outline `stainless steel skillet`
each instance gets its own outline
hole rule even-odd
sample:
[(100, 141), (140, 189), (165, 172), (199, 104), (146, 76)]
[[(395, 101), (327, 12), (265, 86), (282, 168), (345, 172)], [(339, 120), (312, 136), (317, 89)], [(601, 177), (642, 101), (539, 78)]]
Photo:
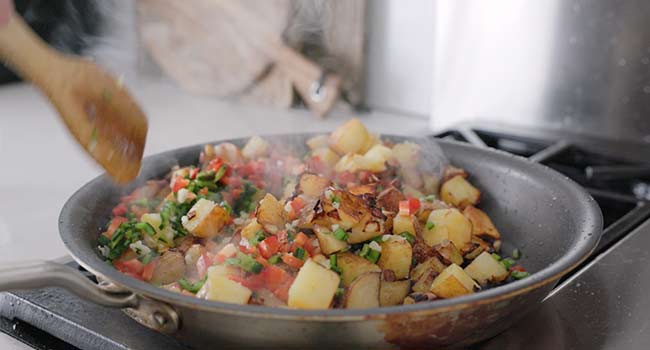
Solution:
[[(52, 263), (37, 263), (15, 267), (0, 268), (0, 290), (5, 290), (60, 286), (101, 305), (122, 308), (138, 321), (156, 330), (173, 335), (192, 347), (201, 348), (253, 347), (258, 348), (288, 347), (355, 348), (418, 347), (424, 348), (468, 345), (496, 335), (537, 305), (550, 291), (558, 279), (584, 260), (596, 245), (602, 231), (602, 216), (594, 200), (579, 186), (564, 176), (536, 163), (498, 151), (479, 149), (464, 144), (440, 141), (440, 145), (452, 164), (465, 168), (471, 175), (471, 181), (484, 192), (480, 206), (489, 214), (504, 236), (504, 249), (520, 248), (524, 253), (521, 264), (533, 273), (530, 277), (516, 282), (463, 297), (411, 305), (360, 310), (334, 310), (310, 311), (227, 304), (193, 298), (161, 289), (128, 277), (105, 263), (97, 250), (97, 238), (108, 219), (112, 208), (121, 195), (133, 189), (116, 187), (106, 176), (101, 176), (86, 184), (71, 197), (62, 210), (59, 225), (61, 238), (77, 262), (106, 282), (98, 287), (75, 270)], [(197, 162), (201, 146), (196, 145), (145, 158), (139, 182), (162, 176), (175, 164), (185, 165)], [(269, 136), (269, 139), (304, 141), (312, 134), (293, 135)], [(409, 140), (407, 137), (383, 136), (396, 141)], [(246, 139), (227, 140), (242, 145)]]

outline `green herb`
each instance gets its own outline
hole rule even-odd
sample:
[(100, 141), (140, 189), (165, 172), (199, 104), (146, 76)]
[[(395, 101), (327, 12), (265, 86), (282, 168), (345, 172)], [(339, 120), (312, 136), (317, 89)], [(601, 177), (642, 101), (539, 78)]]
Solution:
[(298, 258), (302, 260), (304, 260), (306, 253), (304, 249), (300, 247), (296, 248), (293, 254), (296, 258)]
[(112, 261), (119, 257), (128, 249), (130, 244), (134, 243), (141, 239), (141, 230), (135, 228), (136, 222), (131, 220), (126, 222), (121, 223), (119, 227), (114, 232), (110, 240), (106, 237), (102, 235), (98, 240), (99, 244), (103, 247), (108, 249), (108, 253), (107, 260)]
[(430, 230), (434, 228), (435, 226), (436, 225), (432, 222), (428, 221), (427, 222), (425, 226), (427, 230)]
[(406, 239), (410, 244), (414, 244), (415, 242), (415, 236), (408, 232), (403, 232), (399, 234), (401, 235), (400, 236)]
[(224, 208), (229, 215), (232, 213), (232, 207), (225, 201), (221, 201), (219, 205)]
[(249, 239), (249, 243), (253, 246), (256, 246), (262, 241), (266, 238), (264, 231), (260, 230), (261, 231), (257, 231), (251, 239)]
[(213, 171), (209, 171), (205, 172), (200, 172), (198, 173), (196, 178), (197, 180), (206, 181), (214, 181), (215, 176), (215, 172)]
[(151, 252), (138, 258), (142, 263), (146, 265), (147, 264), (157, 255), (154, 251)]
[(333, 235), (334, 233), (335, 238), (341, 241), (346, 241), (348, 237), (348, 234), (342, 228), (338, 228), (334, 231)]
[(373, 263), (377, 262), (381, 254), (380, 252), (370, 248), (368, 244), (364, 244), (359, 254), (359, 255), (367, 260), (371, 261)]
[(161, 224), (159, 229), (163, 229), (169, 225), (173, 229), (174, 233), (174, 238), (181, 237), (188, 235), (187, 230), (183, 227), (181, 217), (187, 214), (195, 202), (196, 201), (189, 201), (182, 203), (178, 203), (170, 201), (165, 201), (162, 207), (160, 212), (161, 218)]
[[(207, 188), (208, 190), (213, 191), (217, 191), (219, 188), (217, 184), (215, 182), (211, 181), (207, 181), (199, 180), (198, 179), (193, 181), (190, 185), (194, 185), (190, 190), (193, 192), (197, 189)], [(189, 186), (188, 189), (190, 188)]]
[(229, 265), (237, 265), (245, 271), (257, 274), (261, 272), (264, 266), (260, 263), (250, 256), (238, 251), (237, 258), (230, 258), (225, 260), (225, 263)]
[(333, 204), (334, 203), (340, 204), (341, 200), (340, 198), (336, 196), (332, 196), (331, 200)]
[(226, 166), (224, 165), (223, 164), (220, 168), (214, 175), (213, 181), (219, 181), (225, 174), (226, 170)]
[(140, 222), (136, 224), (135, 225), (134, 227), (139, 230), (143, 231), (147, 234), (151, 236), (155, 235), (157, 233), (156, 232), (153, 226), (146, 222)]
[(103, 234), (99, 236), (98, 241), (99, 245), (101, 246), (105, 246), (109, 244), (110, 243), (110, 239), (104, 235)]
[(339, 274), (343, 273), (342, 272), (341, 268), (337, 265), (337, 256), (336, 254), (332, 254), (329, 258), (330, 265), (330, 269), (335, 272)]
[(501, 261), (502, 257), (501, 259), (501, 256), (495, 253), (492, 253), (491, 256), (497, 261)]
[(239, 213), (243, 211), (247, 212), (251, 210), (251, 207), (256, 203), (253, 203), (253, 198), (258, 190), (251, 182), (244, 182), (242, 192), (237, 200), (234, 201), (233, 207), (234, 213)]
[(189, 281), (184, 278), (181, 278), (178, 282), (181, 288), (195, 294), (202, 288), (204, 284), (207, 280), (207, 276), (204, 278), (194, 283), (190, 283)]
[(274, 254), (276, 255), (271, 256), (268, 260), (269, 263), (273, 265), (278, 264), (281, 260), (281, 256), (278, 254)]
[(522, 255), (519, 249), (514, 249), (512, 252), (512, 257), (517, 260), (521, 258)]
[(513, 278), (519, 280), (527, 277), (531, 274), (528, 272), (515, 270), (511, 272), (511, 275)]
[(514, 259), (510, 258), (504, 258), (506, 259), (502, 259), (500, 262), (506, 269), (507, 270), (508, 270), (513, 266), (517, 263), (516, 262)]
[(287, 231), (287, 240), (289, 243), (293, 243), (293, 242), (295, 238), (295, 233), (291, 231)]

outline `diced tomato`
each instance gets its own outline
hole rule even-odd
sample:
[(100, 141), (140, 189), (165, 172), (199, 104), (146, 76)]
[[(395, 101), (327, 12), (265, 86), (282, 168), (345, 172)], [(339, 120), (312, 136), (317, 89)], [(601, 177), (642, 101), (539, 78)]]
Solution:
[(525, 270), (522, 266), (518, 265), (514, 265), (516, 266), (512, 266), (509, 270), (510, 272), (515, 271), (525, 272)]
[(408, 198), (409, 208), (410, 214), (412, 215), (416, 213), (419, 209), (421, 206), (421, 204), (419, 200), (415, 198)]
[(343, 185), (347, 185), (349, 183), (354, 182), (356, 179), (356, 175), (348, 171), (343, 171), (345, 172), (338, 173), (337, 176), (337, 182)]
[(135, 259), (124, 261), (118, 261), (114, 262), (115, 268), (123, 273), (127, 274), (131, 274), (140, 276), (144, 269), (144, 265), (139, 260)]
[(290, 254), (284, 254), (282, 257), (282, 261), (286, 264), (293, 268), (298, 269), (304, 264), (304, 261)]
[(153, 275), (157, 262), (158, 258), (153, 258), (149, 263), (145, 265), (142, 273), (142, 277), (144, 281), (150, 281)]
[(125, 204), (124, 203), (120, 203), (112, 209), (112, 212), (113, 216), (122, 216), (127, 213), (127, 208)]
[(172, 180), (172, 191), (174, 192), (178, 192), (179, 190), (188, 186), (190, 181), (187, 179), (181, 177), (177, 177)]
[(196, 265), (199, 276), (199, 278), (203, 278), (206, 274), (209, 267), (210, 267), (214, 264), (213, 260), (208, 253), (203, 253), (199, 258), (197, 261)]
[(420, 201), (417, 199), (413, 198), (409, 198), (409, 199), (402, 201), (399, 202), (399, 215), (402, 216), (407, 216), (414, 215), (420, 207)]
[(303, 245), (303, 248), (308, 252), (310, 256), (314, 256), (320, 252), (320, 248), (318, 245), (314, 245), (315, 238), (313, 238), (311, 239)]
[(268, 289), (272, 291), (280, 287), (290, 279), (291, 277), (289, 273), (283, 269), (277, 266), (269, 265), (261, 272), (264, 276), (266, 285)]
[(223, 164), (223, 161), (219, 158), (214, 158), (209, 162), (207, 167), (206, 170), (208, 171), (212, 171), (216, 172), (219, 171), (219, 170)]
[(280, 242), (277, 236), (271, 236), (266, 238), (258, 244), (258, 248), (261, 256), (267, 259), (278, 252), (280, 246)]
[(272, 291), (274, 295), (280, 299), (281, 300), (286, 302), (288, 299), (288, 293), (291, 286), (293, 284), (294, 278), (290, 278), (290, 279), (283, 284), (283, 285), (276, 289)]
[(247, 254), (253, 254), (257, 253), (258, 249), (254, 246), (248, 246), (239, 244), (239, 250), (244, 253)]
[(119, 216), (115, 216), (111, 221), (108, 227), (106, 232), (104, 233), (107, 238), (111, 238), (113, 234), (121, 224), (128, 221), (128, 219), (124, 217)]
[(197, 176), (199, 172), (199, 168), (195, 168), (191, 169), (191, 170), (189, 175), (190, 179), (196, 179)]
[(297, 246), (302, 247), (307, 243), (309, 239), (304, 233), (300, 232), (294, 237), (294, 242)]

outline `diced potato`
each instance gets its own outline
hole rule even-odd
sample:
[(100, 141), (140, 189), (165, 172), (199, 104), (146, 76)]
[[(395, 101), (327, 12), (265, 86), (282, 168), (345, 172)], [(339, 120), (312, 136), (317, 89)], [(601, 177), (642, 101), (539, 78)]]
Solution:
[(235, 144), (224, 142), (214, 146), (214, 156), (220, 158), (228, 163), (232, 163), (242, 161), (243, 159), (242, 155), (239, 148)]
[(392, 186), (387, 188), (380, 193), (377, 198), (378, 207), (390, 212), (397, 213), (399, 210), (399, 202), (407, 199), (397, 188)]
[(330, 187), (331, 181), (324, 177), (315, 174), (305, 173), (300, 177), (299, 182), (299, 189), (306, 195), (310, 197), (317, 197), (322, 195), (326, 188)]
[(353, 173), (366, 168), (366, 159), (362, 156), (358, 154), (350, 153), (340, 158), (334, 167), (336, 172), (342, 172), (347, 171)]
[(312, 257), (312, 258), (315, 262), (324, 267), (329, 269), (330, 262), (328, 258), (321, 254), (317, 254)]
[(362, 222), (352, 227), (348, 235), (348, 242), (352, 244), (359, 243), (369, 240), (378, 236), (382, 235), (384, 231), (382, 223), (374, 220), (370, 220), (368, 221)]
[(208, 268), (208, 278), (206, 282), (207, 286), (207, 299), (217, 301), (238, 304), (247, 304), (252, 294), (251, 290), (236, 282), (229, 279), (226, 274), (226, 270), (221, 266)]
[(438, 253), (442, 258), (442, 259), (448, 263), (454, 263), (452, 264), (462, 265), (463, 261), (463, 257), (461, 253), (455, 245), (450, 241), (445, 239), (440, 243), (433, 247)]
[(345, 308), (352, 309), (379, 307), (380, 277), (380, 272), (366, 272), (356, 278), (348, 288), (347, 288), (344, 299), (344, 304)]
[(392, 150), (384, 145), (378, 144), (368, 150), (364, 155), (365, 162), (364, 163), (365, 170), (368, 170), (374, 172), (380, 172), (386, 170), (386, 164), (392, 157)]
[(174, 282), (183, 277), (185, 270), (185, 260), (182, 254), (176, 251), (167, 251), (157, 258), (150, 282), (150, 283), (158, 285), (168, 284)]
[(380, 306), (392, 306), (402, 304), (405, 297), (409, 294), (410, 288), (410, 281), (406, 280), (398, 281), (390, 281), (390, 282), (382, 280), (380, 283), (380, 294), (379, 298), (380, 302)]
[(407, 232), (413, 235), (416, 235), (415, 222), (417, 219), (413, 216), (408, 216), (396, 215), (393, 219), (393, 234), (400, 234), (404, 232)]
[(268, 192), (260, 201), (256, 212), (257, 222), (262, 225), (267, 232), (274, 234), (284, 228), (286, 221), (283, 207), (273, 195)]
[(416, 282), (412, 288), (413, 292), (426, 293), (430, 291), (433, 282), (438, 274), (434, 270), (430, 268), (423, 272)]
[[(337, 210), (340, 221), (336, 223), (345, 229), (351, 228), (360, 223), (366, 223), (370, 219), (371, 213), (368, 204), (363, 200), (347, 191), (342, 191), (339, 190), (333, 191), (333, 195), (339, 199), (338, 209)], [(366, 224), (364, 230), (368, 229)]]
[(410, 275), (410, 279), (416, 281), (429, 269), (433, 270), (437, 274), (443, 271), (446, 267), (438, 258), (434, 256), (435, 257), (431, 257), (415, 266), (411, 271)]
[(308, 259), (299, 271), (295, 279), (288, 292), (288, 307), (307, 309), (328, 309), (339, 286), (340, 278), (338, 274), (325, 268), (312, 260)]
[(464, 270), (467, 274), (482, 285), (484, 285), (490, 282), (499, 282), (507, 278), (508, 272), (503, 265), (494, 259), (490, 253), (483, 252), (470, 263)]
[(312, 155), (317, 157), (325, 164), (330, 168), (334, 168), (340, 159), (340, 156), (334, 152), (328, 147), (324, 147), (320, 148), (312, 150)]
[(246, 144), (242, 149), (241, 152), (243, 156), (249, 159), (255, 159), (261, 157), (267, 156), (270, 149), (270, 145), (267, 141), (262, 138), (258, 136), (252, 136)]
[(334, 236), (332, 232), (320, 226), (314, 226), (314, 232), (318, 240), (321, 251), (327, 255), (335, 253), (347, 247), (347, 242), (339, 240)]
[(430, 229), (424, 228), (422, 234), (423, 238), (428, 245), (433, 246), (440, 243), (446, 239), (454, 243), (457, 248), (462, 249), (471, 241), (472, 224), (461, 212), (454, 208), (442, 209), (433, 210), (427, 221), (434, 225)]
[(409, 168), (413, 168), (417, 167), (419, 158), (420, 146), (414, 143), (409, 142), (397, 143), (392, 149), (392, 152), (394, 157), (401, 167)]
[(403, 279), (408, 277), (412, 261), (412, 247), (408, 241), (399, 236), (394, 236), (385, 241), (380, 244), (381, 248), (381, 255), (377, 263), (377, 265), (383, 269), (393, 270), (397, 279)]
[(469, 220), (472, 224), (472, 234), (476, 236), (482, 236), (486, 235), (494, 239), (500, 239), (501, 235), (500, 234), (487, 214), (481, 210), (471, 205), (469, 205), (464, 209), (463, 213)]
[(364, 184), (366, 185), (355, 185), (351, 187), (348, 188), (348, 191), (353, 194), (356, 195), (370, 194), (374, 194), (375, 190), (375, 186), (368, 184)]
[(431, 292), (437, 296), (443, 298), (449, 298), (463, 295), (473, 293), (476, 287), (478, 287), (476, 283), (462, 268), (455, 264), (452, 264), (440, 273), (434, 280), (431, 286)]
[(245, 238), (246, 240), (250, 240), (254, 237), (256, 233), (263, 230), (263, 229), (262, 225), (258, 223), (256, 218), (254, 218), (242, 229), (241, 234), (242, 238)]
[(380, 267), (363, 258), (348, 252), (345, 253), (337, 254), (337, 264), (342, 271), (341, 278), (344, 287), (349, 287), (356, 277), (367, 272), (382, 272)]
[(365, 126), (358, 119), (353, 118), (336, 129), (329, 137), (329, 144), (332, 149), (340, 155), (354, 153), (361, 154), (365, 152), (370, 143), (371, 136)]
[(307, 146), (312, 150), (314, 150), (325, 147), (329, 147), (328, 143), (328, 139), (329, 139), (328, 135), (318, 135), (311, 138), (306, 141)]
[(461, 175), (457, 175), (443, 183), (440, 192), (440, 196), (442, 200), (455, 206), (462, 208), (466, 207), (468, 205), (475, 205), (479, 202), (480, 196), (480, 191), (472, 185)]
[(188, 212), (187, 216), (187, 220), (183, 220), (182, 225), (186, 229), (194, 236), (204, 238), (210, 238), (215, 236), (220, 233), (223, 227), (229, 219), (229, 213), (222, 207), (209, 200), (200, 198)]

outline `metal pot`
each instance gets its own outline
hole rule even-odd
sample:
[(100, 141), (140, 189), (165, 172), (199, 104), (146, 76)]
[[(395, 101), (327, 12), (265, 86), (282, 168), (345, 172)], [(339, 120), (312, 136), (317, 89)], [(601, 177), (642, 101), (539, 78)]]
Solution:
[[(260, 348), (289, 347), (358, 347), (362, 348), (460, 346), (472, 344), (496, 335), (537, 305), (550, 291), (558, 279), (583, 261), (597, 244), (602, 230), (602, 214), (593, 199), (580, 187), (566, 177), (538, 164), (499, 151), (479, 149), (463, 144), (441, 141), (440, 145), (452, 164), (465, 168), (472, 175), (472, 180), (483, 192), (481, 207), (488, 213), (504, 235), (503, 249), (508, 251), (516, 246), (523, 251), (522, 265), (534, 273), (529, 277), (503, 286), (456, 298), (409, 305), (358, 310), (329, 310), (313, 311), (230, 304), (198, 299), (162, 289), (126, 276), (104, 262), (97, 249), (97, 239), (119, 197), (147, 179), (164, 176), (174, 164), (186, 165), (196, 163), (201, 146), (188, 147), (145, 158), (139, 180), (126, 189), (117, 188), (106, 176), (96, 178), (77, 191), (65, 205), (60, 216), (59, 229), (63, 241), (76, 261), (104, 281), (98, 285), (85, 278), (76, 270), (49, 262), (0, 269), (0, 290), (9, 290), (57, 286), (65, 288), (84, 298), (102, 305), (121, 308), (140, 323), (157, 331), (173, 335), (192, 347), (256, 347)], [(302, 144), (311, 134), (272, 136), (277, 140), (294, 139)], [(385, 137), (396, 141), (409, 140), (403, 137)], [(245, 139), (228, 140), (241, 146)]]

